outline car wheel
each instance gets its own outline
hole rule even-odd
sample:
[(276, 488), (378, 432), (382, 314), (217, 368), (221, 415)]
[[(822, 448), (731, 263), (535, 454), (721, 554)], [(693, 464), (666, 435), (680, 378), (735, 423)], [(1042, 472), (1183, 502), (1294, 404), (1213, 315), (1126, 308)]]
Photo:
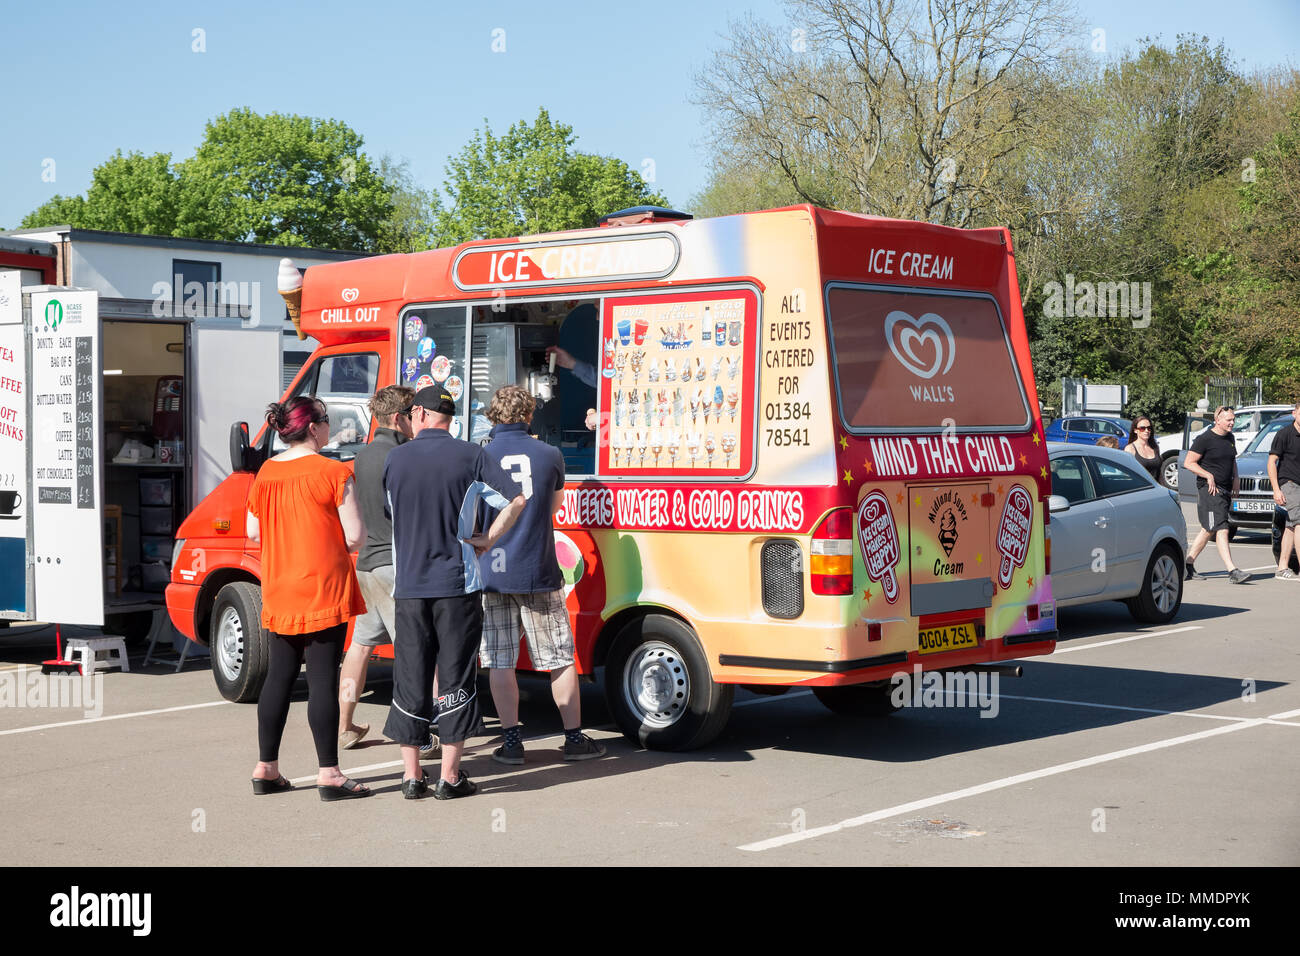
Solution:
[(218, 690), (225, 699), (234, 702), (249, 702), (257, 700), (266, 678), (269, 634), (261, 626), (261, 595), (259, 586), (240, 580), (226, 585), (217, 594), (211, 618), (210, 641), (213, 674)]
[(726, 724), (734, 696), (734, 685), (713, 682), (704, 652), (695, 633), (686, 623), (664, 614), (649, 614), (625, 627), (611, 647), (605, 668), (605, 691), (608, 707), (625, 736), (648, 749), (680, 751), (697, 748), (713, 740)]
[(1154, 551), (1147, 566), (1141, 590), (1137, 596), (1128, 600), (1127, 605), (1134, 618), (1145, 623), (1162, 624), (1167, 623), (1175, 617), (1180, 607), (1183, 594), (1183, 569), (1180, 565), (1178, 550), (1172, 545), (1163, 543)]
[(1178, 457), (1176, 452), (1171, 452), (1162, 457), (1160, 468), (1160, 483), (1165, 487), (1172, 490), (1178, 490)]
[(901, 708), (894, 704), (891, 682), (882, 681), (865, 684), (844, 686), (812, 687), (814, 695), (823, 705), (836, 714), (861, 717), (883, 717), (891, 715)]

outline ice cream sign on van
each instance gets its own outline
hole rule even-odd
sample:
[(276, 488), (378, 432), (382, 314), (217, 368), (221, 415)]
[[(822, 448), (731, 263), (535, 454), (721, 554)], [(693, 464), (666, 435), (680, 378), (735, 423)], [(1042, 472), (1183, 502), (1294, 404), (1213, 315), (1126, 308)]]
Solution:
[(679, 249), (676, 238), (667, 234), (640, 234), (626, 238), (543, 243), (516, 243), (500, 246), (477, 247), (462, 252), (453, 263), (453, 275), (456, 285), (462, 289), (476, 289), (506, 286), (550, 285), (565, 283), (660, 278), (671, 273), (678, 263)]

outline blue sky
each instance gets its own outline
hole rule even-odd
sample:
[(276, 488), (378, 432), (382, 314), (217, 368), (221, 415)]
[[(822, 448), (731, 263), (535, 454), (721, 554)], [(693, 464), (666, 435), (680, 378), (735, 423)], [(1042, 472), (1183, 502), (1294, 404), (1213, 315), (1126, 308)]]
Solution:
[[(0, 227), (10, 228), (54, 193), (84, 193), (92, 170), (115, 151), (170, 152), (176, 161), (193, 154), (207, 120), (236, 106), (344, 120), (364, 136), (368, 153), (406, 159), (422, 185), (441, 187), (444, 163), (486, 119), (498, 131), (546, 106), (554, 119), (573, 125), (582, 150), (617, 156), (639, 170), (652, 159), (657, 187), (680, 208), (705, 184), (711, 144), (702, 116), (690, 102), (693, 76), (725, 41), (728, 20), (748, 13), (777, 22), (785, 18), (778, 0), (661, 0), (651, 3), (385, 2), (100, 3), (74, 0), (53, 4), (8, 0), (0, 4), (0, 57), (6, 89), (0, 165)], [(1139, 37), (1191, 32), (1221, 39), (1247, 69), (1300, 61), (1300, 4), (1294, 0), (1080, 0), (1084, 29), (1103, 28), (1111, 52), (1133, 46)], [(504, 29), (505, 53), (492, 52), (493, 30)], [(206, 52), (194, 53), (194, 29), (203, 29)], [(42, 179), (53, 159), (54, 182)]]

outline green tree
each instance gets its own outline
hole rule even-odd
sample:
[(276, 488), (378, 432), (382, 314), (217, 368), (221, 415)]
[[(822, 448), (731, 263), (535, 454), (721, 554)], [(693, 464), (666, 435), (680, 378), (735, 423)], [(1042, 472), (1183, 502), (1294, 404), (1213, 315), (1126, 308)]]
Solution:
[(148, 234), (175, 235), (181, 185), (171, 166), (171, 154), (159, 153), (147, 156), (138, 152), (124, 154), (119, 150), (108, 160), (94, 169), (91, 185), (85, 197), (56, 196), (23, 219), (23, 228), (67, 223), (73, 227)]
[(177, 166), (183, 185), (177, 233), (193, 237), (368, 251), (377, 249), (381, 232), (393, 213), (392, 189), (361, 150), (364, 138), (340, 121), (274, 113), (263, 116), (245, 108), (233, 110), (209, 122), (195, 155)]
[(381, 179), (389, 186), (392, 210), (389, 216), (381, 223), (376, 242), (376, 251), (384, 253), (408, 253), (426, 250), (436, 245), (435, 232), (437, 218), (442, 209), (438, 194), (417, 185), (409, 171), (409, 164), (386, 155), (379, 159), (378, 170)]
[(486, 124), (447, 164), (445, 188), (450, 204), (437, 215), (436, 238), (439, 245), (453, 244), (476, 238), (493, 238), (595, 226), (599, 216), (615, 210), (643, 204), (667, 205), (665, 197), (651, 190), (639, 174), (621, 160), (573, 151), (574, 137), (571, 126), (553, 122), (544, 108), (532, 124), (521, 120), (497, 137)]

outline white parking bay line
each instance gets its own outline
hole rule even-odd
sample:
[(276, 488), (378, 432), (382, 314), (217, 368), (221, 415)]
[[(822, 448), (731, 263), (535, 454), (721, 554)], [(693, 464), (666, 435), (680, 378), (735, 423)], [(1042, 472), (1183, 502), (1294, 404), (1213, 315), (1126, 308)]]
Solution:
[(1164, 631), (1144, 633), (1138, 635), (1083, 645), (1056, 649), (1050, 657), (1054, 657), (1068, 653), (1113, 645), (1150, 638), (1164, 636), (1202, 629), (1201, 625), (1191, 625)]
[(72, 720), (54, 723), (18, 728), (0, 731), (1, 736), (32, 732), (68, 726), (81, 726), (101, 722), (168, 713), (224, 705), (231, 702), (224, 700), (196, 704), (179, 706), (168, 708), (122, 714)]
[(1253, 719), (1237, 723), (1227, 724), (1198, 732), (1078, 760), (1008, 777), (914, 801), (844, 820), (834, 824), (779, 836), (743, 845), (737, 849), (754, 852), (764, 851), (834, 833), (838, 831), (921, 810), (937, 805), (1010, 787), (1051, 776), (1157, 750), (1237, 731), (1266, 723), (1266, 719)]

